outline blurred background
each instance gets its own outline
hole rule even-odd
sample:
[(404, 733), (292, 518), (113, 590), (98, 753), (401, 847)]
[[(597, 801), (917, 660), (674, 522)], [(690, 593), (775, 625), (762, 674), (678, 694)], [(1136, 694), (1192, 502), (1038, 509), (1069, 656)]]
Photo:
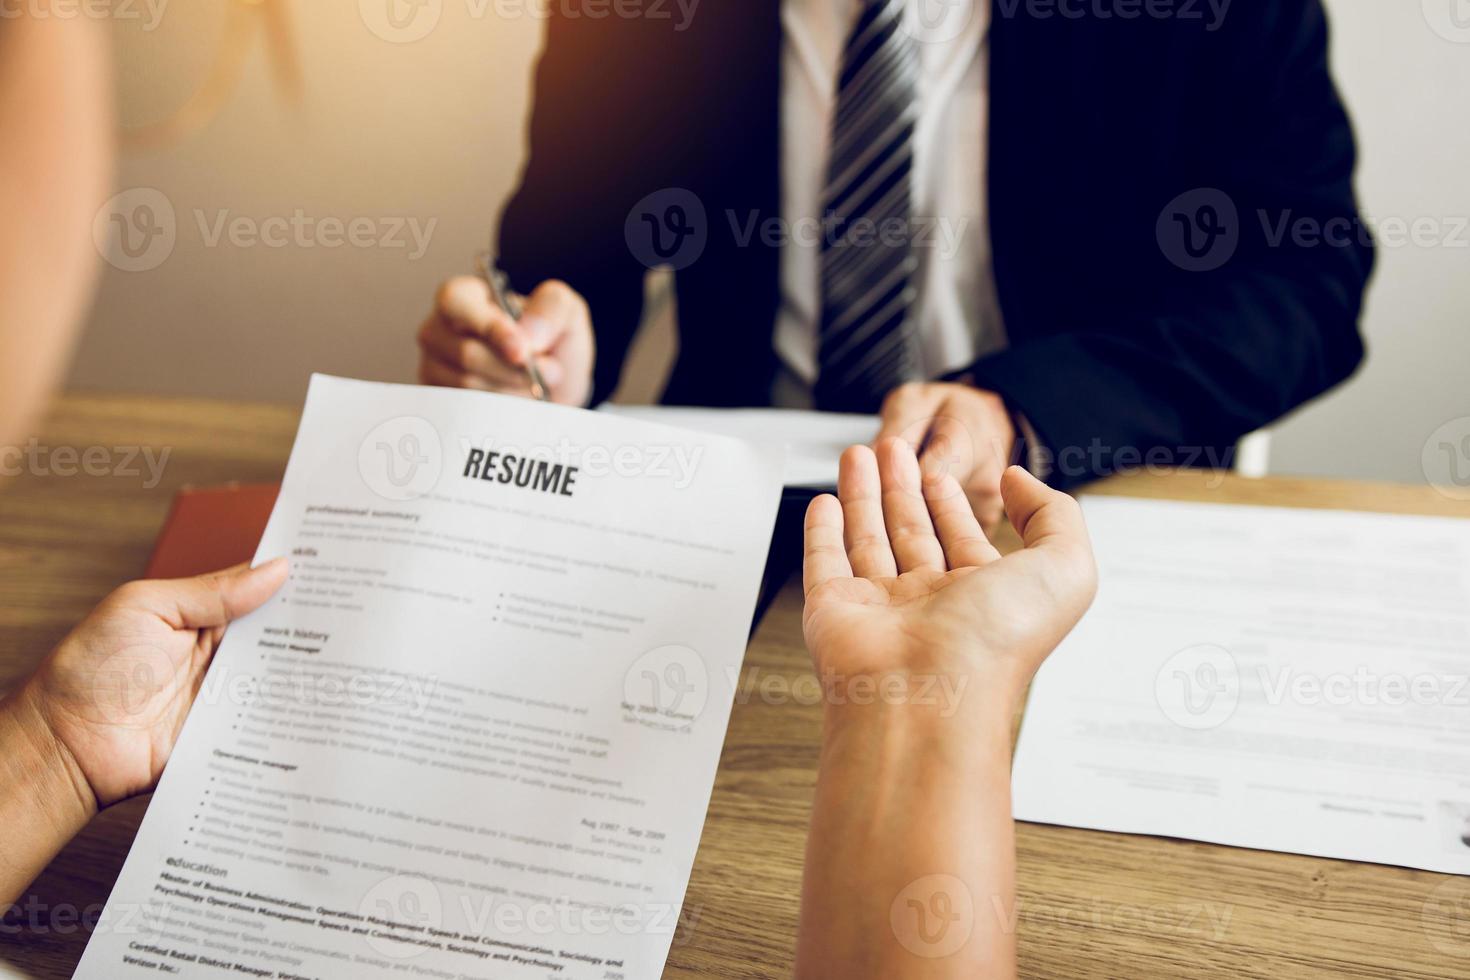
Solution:
[[(470, 268), (521, 168), (530, 76), (544, 28), (538, 0), (130, 0), (114, 13), (120, 118), (139, 145), (120, 160), (116, 211), (136, 220), (132, 249), (109, 263), (72, 373), (71, 387), (297, 403), (312, 370), (379, 380), (412, 381), (416, 360), (413, 336), (441, 279)], [(1447, 484), (1452, 454), (1432, 450), (1447, 422), (1455, 438), (1470, 432), (1470, 131), (1470, 4), (1465, 0), (1328, 0), (1336, 75), (1356, 124), (1361, 150), (1358, 189), (1368, 223), (1379, 230), (1378, 266), (1366, 309), (1368, 361), (1354, 380), (1273, 428), (1271, 472)], [(618, 400), (649, 400), (672, 356), (668, 322), (647, 328)], [(202, 125), (174, 125), (201, 90), (221, 97)], [(300, 59), (296, 86), (286, 51)]]

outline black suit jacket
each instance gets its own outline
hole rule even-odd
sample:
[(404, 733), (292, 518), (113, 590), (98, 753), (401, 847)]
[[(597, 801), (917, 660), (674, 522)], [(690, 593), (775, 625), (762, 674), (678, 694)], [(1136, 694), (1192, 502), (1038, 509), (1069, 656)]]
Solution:
[[(1350, 126), (1327, 69), (1327, 27), (1319, 0), (1241, 0), (1215, 26), (1205, 4), (1180, 1), (1169, 19), (1037, 15), (1026, 0), (995, 0), (990, 35), (988, 198), (995, 277), (1010, 346), (975, 363), (967, 375), (1025, 413), (1054, 457), (1053, 483), (1066, 486), (1137, 462), (1228, 463), (1235, 440), (1348, 377), (1363, 356), (1357, 321), (1373, 248), (1358, 218), (1351, 182), (1356, 154)], [(781, 85), (779, 0), (704, 0), (681, 32), (678, 17), (618, 18), (603, 3), (566, 0), (551, 19), (536, 77), (527, 169), (501, 220), (501, 255), (522, 290), (546, 278), (563, 278), (590, 301), (597, 336), (596, 401), (613, 390), (641, 315), (643, 267), (624, 236), (632, 208), (650, 194), (673, 187), (691, 190), (704, 207), (708, 241), (698, 259), (676, 274), (680, 349), (664, 399), (671, 403), (735, 406), (767, 404), (777, 361), (771, 344), (778, 297), (778, 248), (758, 235), (742, 240), (751, 219), (780, 218), (779, 94)], [(1208, 261), (1211, 227), (1228, 262), (1199, 272), (1191, 245)], [(643, 11), (673, 8), (646, 0)]]

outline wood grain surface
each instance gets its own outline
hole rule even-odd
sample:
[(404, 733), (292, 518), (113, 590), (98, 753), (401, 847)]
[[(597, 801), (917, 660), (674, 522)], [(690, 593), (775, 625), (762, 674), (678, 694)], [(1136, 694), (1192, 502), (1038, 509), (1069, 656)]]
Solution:
[[(1182, 841), (1024, 824), (1019, 829), (1020, 894), (1015, 909), (990, 910), (1014, 920), (1020, 936), (1021, 973), (1033, 978), (1421, 978), (1470, 977), (1470, 883), (1452, 876)], [(0, 690), (12, 687), (108, 590), (140, 573), (173, 495), (181, 486), (279, 480), (291, 444), (298, 413), (276, 406), (76, 394), (62, 398), (27, 456), (0, 459), (10, 477), (0, 489)], [(818, 754), (821, 708), (809, 702), (809, 666), (800, 636), (800, 588), (789, 582), (750, 645), (680, 929), (665, 974), (669, 977), (769, 978), (790, 975), (801, 865)], [(70, 977), (89, 933), (77, 920), (95, 918), (117, 873), (148, 801), (136, 800), (103, 813), (30, 888), (0, 930), (0, 975)], [(1251, 481), (1207, 472), (1117, 477), (1095, 492), (1220, 502), (1470, 516), (1470, 507), (1422, 487), (1279, 478)], [(151, 477), (144, 450), (164, 463), (159, 480)]]

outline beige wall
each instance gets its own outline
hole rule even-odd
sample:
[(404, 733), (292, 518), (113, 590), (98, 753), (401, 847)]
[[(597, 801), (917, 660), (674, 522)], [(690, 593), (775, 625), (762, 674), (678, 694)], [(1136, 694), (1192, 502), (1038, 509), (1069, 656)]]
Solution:
[[(174, 207), (178, 240), (158, 267), (130, 273), (108, 268), (73, 377), (76, 385), (296, 401), (311, 370), (390, 380), (411, 380), (414, 357), (412, 335), (441, 277), (470, 268), (471, 255), (488, 244), (496, 212), (519, 170), (529, 69), (541, 34), (536, 20), (473, 16), (467, 0), (446, 0), (436, 29), (414, 43), (389, 43), (368, 30), (355, 0), (291, 2), (304, 66), (304, 98), (296, 110), (283, 106), (273, 89), (263, 47), (258, 38), (236, 96), (209, 128), (166, 152), (125, 157), (118, 184), (159, 189)], [(224, 22), (225, 0), (172, 0), (155, 32), (130, 22), (117, 25), (122, 112), (128, 121), (145, 121), (179, 102), (201, 73)], [(431, 231), (426, 252), (397, 247), (281, 248), (209, 240), (221, 212), (253, 222), (298, 211), (314, 219), (372, 218), (378, 242), (403, 218)]]
[[(79, 386), (296, 401), (311, 370), (390, 380), (410, 380), (414, 357), (411, 335), (439, 278), (468, 268), (469, 257), (488, 240), (495, 215), (519, 168), (528, 75), (543, 25), (521, 12), (536, 5), (502, 0), (428, 0), (425, 17), (439, 11), (436, 25), (421, 40), (397, 44), (373, 34), (388, 0), (314, 0), (293, 5), (305, 70), (305, 93), (299, 109), (284, 109), (276, 98), (258, 41), (237, 94), (210, 128), (167, 151), (124, 160), (119, 186), (156, 188), (175, 209), (178, 238), (157, 268), (129, 273), (109, 267), (72, 379)], [(1422, 480), (1421, 451), (1432, 432), (1447, 421), (1470, 416), (1470, 247), (1409, 245), (1383, 249), (1366, 328), (1372, 350), (1369, 366), (1351, 384), (1278, 428), (1271, 466), (1281, 471)], [(1429, 27), (1458, 0), (1328, 0), (1336, 25), (1335, 61), (1365, 147), (1360, 185), (1366, 209), (1375, 219), (1432, 219), (1444, 238), (1470, 213), (1470, 36), (1458, 44)], [(154, 31), (141, 20), (117, 24), (122, 111), (132, 122), (154, 117), (179, 100), (208, 63), (226, 8), (224, 0), (171, 1)], [(275, 248), (208, 242), (198, 220), (288, 218), (299, 208), (312, 219), (411, 219), (433, 230), (422, 256), (409, 247)]]

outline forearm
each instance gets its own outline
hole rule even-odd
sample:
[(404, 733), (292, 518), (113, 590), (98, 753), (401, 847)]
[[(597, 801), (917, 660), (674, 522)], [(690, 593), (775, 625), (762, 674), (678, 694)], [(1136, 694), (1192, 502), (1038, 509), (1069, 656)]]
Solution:
[(81, 771), (50, 731), (30, 695), (23, 689), (0, 701), (0, 827), (5, 827), (6, 843), (0, 850), (0, 909), (10, 905), (96, 812), (96, 801)]
[(1342, 380), (1360, 361), (1363, 349), (1355, 331), (1355, 312), (1319, 302), (1334, 288), (1343, 295), (1361, 286), (1353, 281), (1333, 288), (1307, 278), (1288, 286), (1281, 277), (1245, 274), (1230, 280), (1228, 301), (1217, 291), (1201, 287), (1195, 308), (1116, 322), (1110, 329), (1054, 334), (987, 356), (970, 368), (976, 384), (998, 393), (1033, 426), (1047, 464), (1042, 469), (1053, 486), (1064, 489), (1135, 467), (1226, 467), (1236, 441)]
[(93, 220), (105, 196), (110, 176), (110, 121), (105, 78), (105, 33), (86, 19), (49, 11), (45, 0), (29, 14), (0, 17), (0, 213), (5, 227), (0, 228), (0, 447), (22, 441), (49, 391), (61, 376), (89, 300), (91, 285), (100, 263), (92, 241)]
[(1014, 834), (1010, 808), (1010, 734), (1014, 699), (1008, 693), (967, 691), (957, 707), (907, 704), (829, 706), (804, 879), (796, 974), (798, 978), (1009, 978), (1015, 974), (1015, 937), (1010, 927), (1014, 902)]

